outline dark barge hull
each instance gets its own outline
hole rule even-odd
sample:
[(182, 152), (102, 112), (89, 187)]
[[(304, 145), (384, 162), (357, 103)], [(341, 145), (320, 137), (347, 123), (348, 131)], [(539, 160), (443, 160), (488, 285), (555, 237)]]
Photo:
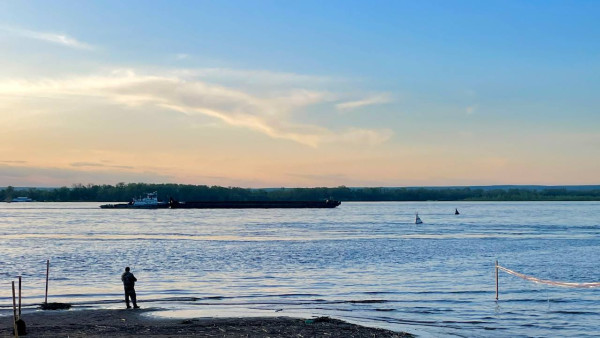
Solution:
[(163, 203), (156, 205), (151, 205), (137, 206), (127, 203), (123, 203), (119, 204), (109, 204), (101, 205), (100, 208), (105, 209), (156, 209), (169, 208), (169, 204), (167, 203)]
[(169, 204), (171, 209), (249, 209), (253, 208), (257, 209), (282, 208), (334, 208), (340, 205), (340, 201), (329, 200), (323, 201), (197, 201), (179, 202), (172, 199)]

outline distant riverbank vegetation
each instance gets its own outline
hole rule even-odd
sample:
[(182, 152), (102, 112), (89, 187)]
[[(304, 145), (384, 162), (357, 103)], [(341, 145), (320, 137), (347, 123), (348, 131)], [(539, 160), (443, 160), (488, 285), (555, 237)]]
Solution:
[(36, 201), (59, 202), (114, 202), (129, 201), (134, 197), (143, 196), (147, 193), (157, 191), (161, 200), (167, 200), (171, 197), (180, 201), (243, 201), (272, 200), (291, 201), (332, 199), (342, 201), (596, 201), (600, 200), (600, 186), (493, 186), (471, 187), (406, 187), (400, 188), (378, 187), (351, 188), (343, 186), (329, 188), (325, 187), (315, 188), (278, 188), (260, 189), (214, 186), (172, 184), (121, 183), (114, 185), (86, 185), (76, 184), (71, 187), (51, 188), (18, 188), (12, 187), (0, 188), (0, 201), (9, 201), (18, 196), (26, 196)]

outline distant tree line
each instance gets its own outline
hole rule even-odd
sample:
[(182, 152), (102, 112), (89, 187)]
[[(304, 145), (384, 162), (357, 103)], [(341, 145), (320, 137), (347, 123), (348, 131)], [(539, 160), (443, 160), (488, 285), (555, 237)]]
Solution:
[(461, 187), (435, 188), (431, 187), (409, 188), (388, 188), (382, 187), (360, 188), (339, 187), (259, 189), (198, 185), (129, 183), (119, 183), (115, 185), (86, 185), (76, 184), (71, 187), (64, 187), (51, 189), (41, 188), (16, 189), (10, 186), (0, 190), (0, 201), (8, 201), (19, 196), (25, 196), (37, 201), (60, 202), (122, 202), (129, 201), (134, 197), (145, 196), (146, 193), (157, 191), (161, 200), (167, 200), (171, 197), (180, 201), (247, 201), (268, 200), (289, 201), (333, 199), (343, 201), (596, 201), (600, 200), (600, 188), (577, 189), (557, 188), (479, 188)]

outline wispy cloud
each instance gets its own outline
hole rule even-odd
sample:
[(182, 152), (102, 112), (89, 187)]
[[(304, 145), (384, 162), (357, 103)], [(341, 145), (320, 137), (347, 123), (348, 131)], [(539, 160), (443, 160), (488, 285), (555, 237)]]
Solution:
[(73, 167), (86, 167), (105, 168), (126, 169), (133, 169), (135, 168), (131, 166), (115, 165), (109, 165), (104, 163), (90, 162), (76, 162), (69, 164)]
[(392, 101), (391, 96), (385, 93), (383, 94), (378, 94), (370, 96), (360, 100), (350, 101), (336, 104), (336, 107), (338, 110), (345, 111), (356, 109), (362, 107), (381, 104), (388, 103)]
[(68, 186), (76, 182), (84, 183), (93, 182), (106, 182), (112, 184), (119, 182), (153, 182), (160, 183), (174, 181), (173, 177), (160, 173), (148, 171), (142, 172), (124, 172), (121, 170), (91, 170), (85, 171), (74, 169), (50, 167), (5, 166), (0, 166), (0, 181), (7, 185), (19, 186), (25, 181), (34, 186)]
[(348, 128), (342, 132), (331, 135), (327, 138), (325, 138), (325, 141), (339, 143), (359, 144), (374, 145), (380, 144), (385, 142), (389, 140), (394, 134), (392, 130), (387, 128), (379, 129)]
[(8, 27), (1, 27), (0, 29), (12, 34), (23, 37), (47, 42), (60, 45), (71, 48), (85, 50), (93, 50), (95, 47), (89, 44), (85, 43), (65, 34), (50, 32), (46, 32), (34, 31), (25, 29)]
[(14, 160), (10, 161), (12, 160), (2, 160), (4, 161), (0, 161), (0, 163), (9, 164), (24, 164), (28, 162), (26, 161)]
[[(282, 90), (277, 86), (258, 93), (204, 81), (179, 75), (140, 75), (130, 70), (119, 70), (108, 75), (77, 77), (62, 79), (45, 79), (38, 81), (0, 81), (0, 94), (54, 97), (101, 97), (132, 107), (152, 106), (176, 111), (188, 115), (203, 115), (212, 117), (232, 126), (248, 128), (278, 139), (285, 139), (314, 147), (324, 143), (353, 143), (376, 144), (387, 141), (393, 133), (388, 129), (380, 130), (351, 127), (339, 130), (333, 130), (314, 124), (304, 124), (293, 118), (294, 114), (312, 105), (328, 103), (334, 100), (335, 95), (327, 91), (311, 90), (298, 87)], [(380, 97), (369, 102), (381, 101), (385, 99)]]
[(238, 84), (264, 87), (277, 86), (287, 88), (299, 86), (315, 88), (324, 85), (344, 81), (341, 79), (325, 76), (301, 74), (288, 72), (276, 72), (265, 70), (253, 70), (225, 68), (203, 68), (199, 69), (180, 69), (173, 72), (173, 75), (178, 77), (191, 78), (199, 80), (212, 82), (216, 81), (234, 84)]

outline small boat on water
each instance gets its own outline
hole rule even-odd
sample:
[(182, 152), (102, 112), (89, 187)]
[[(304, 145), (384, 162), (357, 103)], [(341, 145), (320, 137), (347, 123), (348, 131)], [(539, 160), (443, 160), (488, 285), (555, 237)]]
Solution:
[(157, 192), (153, 192), (148, 194), (143, 198), (134, 198), (131, 202), (127, 203), (113, 204), (109, 204), (101, 205), (100, 208), (107, 209), (146, 209), (169, 208), (169, 203), (160, 201), (159, 202)]
[(415, 224), (421, 224), (423, 223), (418, 214), (419, 213), (416, 213)]
[(13, 198), (10, 202), (33, 202), (33, 200), (31, 198), (27, 197), (15, 197), (17, 198)]
[(455, 210), (455, 215), (459, 215), (460, 214), (458, 210), (456, 208)]

